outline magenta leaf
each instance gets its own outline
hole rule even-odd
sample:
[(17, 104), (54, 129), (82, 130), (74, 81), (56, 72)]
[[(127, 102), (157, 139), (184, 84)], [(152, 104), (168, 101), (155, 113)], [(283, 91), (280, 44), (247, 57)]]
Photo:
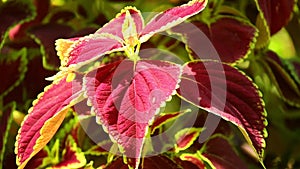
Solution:
[(136, 29), (136, 33), (141, 32), (144, 26), (144, 21), (143, 19), (140, 11), (133, 7), (126, 7), (118, 14), (117, 14), (115, 18), (98, 30), (95, 32), (98, 34), (104, 33), (108, 33), (116, 36), (122, 39), (124, 39), (123, 35), (123, 31), (122, 29), (124, 21), (125, 21), (126, 11), (129, 12), (129, 13), (133, 19)]
[(271, 35), (275, 34), (277, 32), (288, 23), (290, 19), (293, 12), (294, 4), (295, 6), (295, 1), (293, 0), (274, 0), (270, 1), (260, 0), (256, 0), (259, 7), (259, 8), (263, 14), (264, 17), (269, 27)]
[(244, 161), (238, 156), (229, 141), (222, 137), (215, 137), (208, 141), (206, 145), (204, 146), (206, 147), (204, 152), (202, 152), (202, 155), (208, 159), (209, 159), (213, 166), (217, 168), (218, 169), (247, 169), (248, 167)]
[(7, 138), (8, 138), (9, 131), (11, 127), (11, 125), (13, 118), (13, 111), (15, 110), (15, 106), (16, 106), (14, 102), (11, 103), (7, 105), (1, 110), (0, 111), (0, 131), (0, 168), (2, 169), (4, 162), (4, 156), (6, 144), (8, 140)]
[(66, 40), (64, 39), (60, 39), (56, 41), (56, 48), (58, 52), (58, 54), (62, 61), (62, 66), (68, 66), (72, 65), (76, 67), (79, 67), (83, 65), (91, 62), (94, 61), (102, 56), (113, 52), (122, 50), (122, 44), (113, 35), (109, 34), (91, 34), (91, 35), (79, 38), (74, 38)]
[(1, 19), (0, 24), (0, 50), (8, 33), (8, 30), (14, 26), (21, 23), (32, 20), (35, 16), (33, 5), (31, 1), (25, 0), (21, 0), (19, 1), (7, 1), (2, 5), (0, 7), (0, 15)]
[(33, 107), (29, 110), (29, 114), (25, 118), (18, 133), (15, 151), (17, 155), (17, 163), (20, 169), (25, 167), (26, 163), (46, 145), (53, 136), (59, 127), (69, 109), (67, 109), (81, 100), (77, 100), (81, 97), (81, 83), (75, 80), (71, 82), (67, 82), (65, 78), (63, 79), (52, 83), (50, 86), (46, 87), (44, 93), (40, 94), (37, 100), (33, 102)]
[(210, 61), (205, 62), (195, 61), (196, 62), (191, 62), (185, 65), (180, 85), (180, 89), (178, 91), (183, 98), (195, 105), (228, 121), (229, 121), (238, 126), (247, 140), (253, 147), (256, 151), (259, 157), (263, 158), (263, 150), (265, 146), (266, 128), (266, 115), (264, 109), (264, 105), (261, 98), (261, 95), (256, 87), (250, 79), (236, 69), (228, 65)]
[(6, 95), (10, 92), (17, 86), (19, 85), (24, 78), (27, 71), (27, 66), (28, 62), (26, 57), (27, 55), (27, 50), (24, 48), (18, 51), (13, 51), (6, 53), (0, 53), (0, 72), (7, 72), (2, 74), (2, 79), (3, 79), (0, 84), (0, 97), (2, 97)]
[[(220, 57), (217, 57), (215, 53), (209, 50), (210, 49), (206, 44), (202, 44), (201, 39), (202, 38), (199, 34), (199, 30), (195, 28), (191, 30), (189, 26), (185, 26), (184, 24), (178, 26), (172, 29), (174, 32), (183, 34), (187, 40), (187, 45), (191, 51), (194, 57), (202, 59), (219, 60), (223, 62), (229, 63), (233, 63), (247, 56), (251, 51), (254, 47), (256, 41), (257, 31), (255, 27), (250, 23), (244, 20), (239, 19), (236, 17), (219, 17), (216, 21), (208, 25), (199, 21), (192, 22), (195, 26), (201, 30), (208, 38), (211, 42), (214, 47), (217, 51)], [(201, 56), (197, 56), (197, 54), (201, 54)]]
[(162, 32), (177, 25), (178, 25), (183, 22), (188, 18), (198, 13), (203, 10), (206, 6), (207, 2), (207, 0), (192, 0), (187, 3), (180, 6), (175, 7), (160, 13), (154, 16), (147, 24), (140, 34), (140, 40), (142, 43), (146, 41), (152, 36), (157, 33)]
[(85, 78), (85, 86), (87, 91), (87, 95), (97, 116), (105, 129), (113, 139), (120, 147), (124, 152), (124, 154), (134, 160), (128, 164), (134, 167), (138, 166), (145, 137), (157, 111), (174, 93), (179, 81), (179, 77), (181, 74), (181, 70), (180, 66), (172, 63), (160, 61), (152, 61), (140, 60), (135, 65), (133, 61), (125, 60), (123, 61), (115, 62), (101, 67), (97, 70), (88, 74)]

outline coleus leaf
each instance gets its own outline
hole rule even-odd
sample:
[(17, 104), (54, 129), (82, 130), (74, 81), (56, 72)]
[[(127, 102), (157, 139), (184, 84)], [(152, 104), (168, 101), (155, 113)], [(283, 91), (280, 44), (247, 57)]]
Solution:
[(158, 14), (144, 27), (144, 21), (140, 12), (135, 8), (131, 7), (127, 7), (122, 10), (121, 13), (117, 14), (115, 19), (114, 19), (95, 32), (95, 33), (88, 36), (77, 39), (67, 40), (62, 40), (58, 41), (58, 54), (63, 53), (65, 54), (60, 57), (66, 60), (62, 66), (68, 66), (72, 65), (78, 68), (84, 64), (89, 63), (97, 59), (103, 55), (111, 53), (115, 51), (124, 51), (125, 47), (133, 47), (146, 41), (156, 33), (164, 31), (183, 22), (188, 18), (200, 12), (206, 6), (207, 0), (193, 0), (188, 3), (168, 10)]
[(187, 3), (177, 7), (175, 7), (160, 13), (154, 16), (147, 24), (140, 34), (140, 39), (141, 43), (145, 42), (146, 41), (152, 36), (157, 33), (165, 31), (183, 22), (188, 18), (198, 13), (204, 9), (205, 8), (208, 1), (206, 0), (192, 0)]
[(205, 151), (201, 154), (205, 157), (211, 162), (216, 169), (247, 169), (248, 167), (244, 161), (242, 161), (242, 160), (234, 150), (232, 145), (229, 142), (229, 141), (222, 137), (215, 137), (208, 141), (205, 146)]
[(109, 154), (108, 150), (113, 146), (113, 142), (110, 140), (105, 140), (101, 142), (96, 145), (91, 147), (91, 148), (84, 153), (87, 155), (93, 155), (98, 156), (103, 155), (107, 155)]
[(181, 155), (180, 154), (180, 159), (183, 161), (187, 161), (195, 165), (196, 167), (197, 165), (197, 169), (205, 169), (206, 167), (205, 163), (200, 159), (202, 158), (199, 158), (198, 154), (191, 154), (185, 153)]
[(15, 108), (15, 103), (13, 102), (6, 106), (1, 110), (0, 111), (0, 123), (1, 121), (0, 130), (0, 169), (2, 169), (4, 162), (3, 162), (5, 150), (7, 140), (9, 132), (11, 125), (11, 123), (13, 119), (13, 112)]
[(197, 138), (198, 138), (201, 131), (201, 128), (186, 128), (179, 131), (179, 132), (175, 134), (176, 143), (175, 146), (175, 152), (177, 153), (190, 147)]
[(43, 66), (48, 69), (51, 70), (57, 70), (59, 66), (59, 61), (56, 54), (54, 43), (56, 39), (64, 37), (65, 38), (69, 37), (73, 31), (73, 29), (69, 26), (61, 24), (51, 23), (47, 23), (49, 24), (41, 24), (37, 26), (32, 27), (29, 31), (30, 36), (40, 45), (41, 54), (43, 55)]
[(155, 115), (159, 109), (174, 93), (179, 81), (179, 77), (181, 74), (181, 70), (180, 66), (172, 63), (160, 61), (150, 61), (142, 60), (135, 63), (128, 60), (115, 62), (102, 67), (95, 71), (88, 74), (85, 78), (85, 87), (87, 91), (87, 95), (97, 116), (105, 129), (113, 139), (113, 140), (117, 142), (126, 156), (132, 158), (132, 161), (129, 161), (129, 165), (136, 168), (139, 164), (139, 160), (145, 137), (148, 131), (148, 127), (152, 122)]
[(49, 156), (49, 150), (45, 148), (41, 150), (32, 158), (31, 159), (27, 164), (24, 169), (40, 168), (44, 166), (50, 162), (48, 161), (52, 161), (48, 158), (52, 158), (50, 157)]
[(61, 161), (57, 164), (52, 167), (58, 169), (71, 168), (80, 168), (85, 166), (87, 161), (86, 160), (84, 153), (81, 150), (77, 145), (77, 144), (70, 134), (67, 138), (65, 147), (62, 153), (63, 155)]
[(6, 53), (1, 53), (0, 56), (1, 56), (0, 61), (0, 71), (3, 72), (7, 72), (2, 74), (3, 81), (1, 82), (0, 87), (0, 97), (2, 97), (6, 95), (10, 92), (17, 86), (19, 85), (24, 78), (27, 71), (27, 64), (28, 62), (26, 56), (27, 58), (27, 52), (26, 48), (24, 48), (18, 51), (14, 51)]
[(72, 65), (75, 67), (79, 67), (83, 65), (91, 62), (96, 60), (100, 57), (106, 54), (109, 54), (116, 51), (120, 51), (123, 50), (123, 47), (119, 40), (114, 36), (110, 34), (92, 34), (87, 36), (79, 38), (73, 38), (65, 40), (66, 39), (60, 39), (56, 41), (56, 50), (59, 52), (57, 53), (61, 60), (61, 64), (64, 68), (65, 67)]
[[(267, 123), (265, 118), (264, 105), (262, 101), (261, 96), (256, 87), (250, 79), (236, 69), (228, 65), (210, 61), (205, 62), (196, 61), (185, 64), (183, 74), (181, 79), (180, 88), (178, 92), (182, 97), (191, 103), (203, 109), (237, 125), (242, 132), (246, 139), (253, 147), (256, 151), (259, 157), (263, 158), (263, 150), (265, 146), (266, 128)], [(222, 77), (223, 74), (226, 77)], [(198, 91), (194, 91), (198, 89)]]
[(34, 11), (33, 5), (31, 1), (26, 0), (23, 0), (19, 1), (8, 1), (4, 3), (4, 4), (0, 6), (0, 15), (1, 19), (0, 24), (0, 50), (4, 44), (4, 40), (6, 37), (9, 29), (18, 24), (28, 21), (32, 20), (35, 16), (36, 14)]
[(153, 124), (151, 126), (151, 134), (153, 134), (156, 129), (160, 128), (160, 127), (168, 122), (176, 119), (186, 112), (188, 111), (183, 111), (185, 112), (181, 112), (165, 113), (160, 113), (154, 120)]
[(285, 100), (288, 104), (299, 107), (300, 105), (300, 88), (297, 84), (297, 83), (293, 78), (285, 69), (285, 64), (284, 66), (281, 60), (275, 52), (270, 51), (265, 55), (267, 55), (266, 60), (265, 60), (271, 70), (271, 74), (270, 77), (273, 78), (273, 82), (274, 82), (278, 90), (281, 95), (283, 100)]
[(43, 93), (39, 95), (37, 100), (33, 102), (33, 107), (29, 110), (29, 114), (25, 118), (18, 133), (17, 140), (15, 148), (15, 152), (17, 155), (17, 164), (20, 169), (24, 168), (24, 167), (28, 161), (44, 147), (53, 136), (59, 127), (68, 111), (68, 108), (80, 101), (81, 95), (81, 82), (75, 80), (71, 82), (67, 82), (65, 77), (59, 81), (54, 81), (50, 86), (46, 87)]
[[(172, 169), (181, 169), (182, 167), (174, 162), (174, 161), (166, 156), (162, 155), (160, 155), (158, 156), (148, 157), (143, 159), (143, 165), (139, 165), (141, 166), (138, 168), (149, 169)], [(105, 167), (105, 169), (117, 169), (115, 168), (124, 169), (128, 169), (128, 168), (127, 164), (124, 164), (122, 158), (119, 158), (115, 160), (110, 164)]]
[[(249, 54), (254, 47), (255, 41), (256, 43), (257, 32), (256, 28), (250, 23), (237, 17), (222, 16), (217, 18), (215, 22), (208, 24), (197, 21), (192, 22), (197, 28), (193, 28), (191, 30), (191, 26), (187, 26), (183, 24), (173, 28), (172, 29), (173, 32), (182, 34), (186, 40), (187, 46), (193, 57), (197, 56), (197, 54), (202, 54), (196, 58), (215, 60), (220, 60), (227, 63), (232, 63), (236, 62), (245, 57)], [(208, 38), (211, 42), (214, 48), (217, 50), (219, 57), (217, 57), (215, 53), (211, 51), (209, 47), (200, 41), (204, 39), (199, 33), (198, 27)]]
[(269, 27), (271, 35), (275, 34), (277, 32), (288, 23), (288, 22), (291, 18), (292, 12), (293, 12), (293, 8), (295, 4), (295, 1), (293, 0), (274, 0), (270, 1), (260, 0), (255, 0), (257, 3), (259, 9), (263, 14), (264, 18), (266, 21)]

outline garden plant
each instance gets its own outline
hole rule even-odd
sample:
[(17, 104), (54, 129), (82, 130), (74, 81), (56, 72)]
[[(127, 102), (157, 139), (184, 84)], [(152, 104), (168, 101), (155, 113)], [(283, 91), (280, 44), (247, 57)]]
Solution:
[(193, 169), (300, 168), (300, 37), (300, 3), (296, 0), (132, 0), (123, 1), (112, 0), (0, 0), (0, 169), (31, 169), (35, 168), (78, 169), (139, 169)]

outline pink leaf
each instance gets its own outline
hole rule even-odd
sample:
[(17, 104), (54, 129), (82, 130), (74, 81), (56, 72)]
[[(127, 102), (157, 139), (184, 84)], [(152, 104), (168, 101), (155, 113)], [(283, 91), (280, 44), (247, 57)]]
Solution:
[(136, 32), (141, 32), (144, 26), (144, 21), (143, 19), (140, 11), (133, 7), (126, 7), (118, 14), (117, 14), (115, 18), (108, 23), (103, 26), (103, 27), (96, 31), (97, 34), (108, 33), (116, 36), (122, 39), (123, 39), (122, 27), (125, 19), (126, 13), (126, 11), (128, 11), (133, 19), (136, 27)]
[(81, 84), (76, 81), (70, 82), (66, 82), (66, 78), (56, 82), (45, 88), (44, 93), (40, 94), (37, 100), (33, 102), (33, 107), (29, 110), (29, 114), (25, 118), (22, 124), (17, 137), (16, 147), (15, 151), (17, 155), (17, 163), (19, 166), (19, 168), (23, 168), (29, 160), (43, 148), (53, 136), (59, 127), (68, 111), (68, 108), (75, 104), (81, 92)]
[(265, 146), (266, 128), (266, 120), (264, 110), (264, 106), (262, 102), (261, 96), (256, 87), (249, 78), (248, 78), (236, 69), (230, 66), (216, 62), (209, 61), (205, 62), (196, 61), (186, 64), (180, 85), (180, 91), (181, 96), (190, 102), (220, 117), (237, 125), (244, 135), (247, 140), (254, 148), (261, 159), (263, 156), (263, 150)]
[(147, 24), (140, 34), (141, 43), (147, 41), (150, 37), (159, 32), (162, 32), (183, 22), (188, 18), (198, 13), (204, 9), (207, 3), (207, 0), (193, 0), (188, 3), (177, 7), (175, 7), (160, 13), (153, 17)]
[(125, 155), (133, 159), (133, 161), (129, 162), (129, 165), (137, 167), (139, 163), (139, 159), (141, 155), (141, 151), (144, 141), (145, 136), (148, 130), (148, 126), (152, 123), (154, 116), (167, 99), (171, 97), (177, 87), (181, 70), (180, 66), (175, 64), (159, 61), (138, 61), (135, 65), (133, 61), (125, 60), (122, 62), (115, 62), (102, 67), (95, 71), (90, 73), (85, 77), (87, 94), (95, 110), (96, 114), (99, 118), (105, 129), (109, 134), (120, 146), (124, 151)]
[(79, 38), (72, 39), (68, 40), (60, 39), (56, 41), (56, 45), (57, 45), (56, 49), (58, 50), (58, 54), (62, 60), (62, 65), (65, 66), (76, 65), (74, 66), (79, 67), (85, 64), (89, 63), (98, 59), (102, 56), (122, 49), (122, 45), (118, 39), (112, 35), (108, 34), (91, 34), (91, 35)]

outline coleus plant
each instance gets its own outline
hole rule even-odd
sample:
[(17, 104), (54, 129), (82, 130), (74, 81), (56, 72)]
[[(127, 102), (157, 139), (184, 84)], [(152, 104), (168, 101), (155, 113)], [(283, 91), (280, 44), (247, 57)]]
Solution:
[[(144, 153), (145, 140), (157, 126), (184, 113), (190, 113), (185, 111), (165, 115), (159, 112), (168, 102), (177, 96), (181, 99), (196, 107), (204, 110), (232, 123), (238, 127), (255, 152), (261, 162), (265, 146), (266, 126), (264, 107), (261, 96), (257, 88), (247, 76), (229, 64), (238, 61), (246, 53), (238, 54), (228, 61), (221, 59), (223, 62), (204, 57), (212, 60), (203, 60), (192, 58), (184, 64), (173, 63), (169, 61), (145, 59), (140, 56), (141, 45), (157, 34), (172, 29), (171, 31), (186, 37), (186, 44), (192, 46), (189, 42), (190, 36), (179, 30), (181, 23), (203, 10), (207, 4), (207, 0), (192, 0), (186, 4), (167, 10), (156, 15), (145, 24), (140, 11), (133, 7), (126, 7), (112, 20), (94, 33), (83, 37), (77, 37), (69, 39), (60, 39), (56, 41), (57, 53), (61, 61), (60, 71), (54, 76), (48, 79), (53, 80), (51, 85), (47, 86), (34, 102), (23, 122), (19, 131), (15, 148), (19, 168), (24, 168), (28, 162), (44, 148), (57, 131), (68, 113), (71, 109), (84, 102), (90, 107), (89, 115), (94, 116), (118, 147), (123, 156), (124, 163), (130, 168), (138, 168)], [(203, 130), (198, 129), (184, 130), (175, 136), (178, 141), (175, 147), (177, 152), (189, 148)], [(199, 167), (204, 169), (205, 165), (217, 166), (216, 157), (208, 154), (199, 154), (184, 154), (179, 158), (182, 160), (191, 161)], [(213, 143), (217, 140), (227, 146), (227, 141), (222, 136), (210, 140), (207, 145), (221, 146)], [(250, 24), (224, 17), (219, 19), (246, 25), (245, 29), (252, 30)], [(225, 99), (213, 92), (213, 83), (222, 86), (216, 89), (219, 93), (226, 93)], [(75, 111), (80, 115), (87, 115), (86, 112)], [(211, 153), (219, 151), (210, 146)], [(164, 156), (157, 156), (163, 161), (167, 161)], [(68, 138), (67, 143), (73, 142), (72, 138)], [(255, 37), (256, 29), (250, 34)], [(248, 49), (253, 43), (249, 40)], [(218, 28), (217, 24), (209, 28)], [(106, 168), (113, 168), (113, 164)], [(218, 68), (221, 64), (222, 70)], [(120, 159), (115, 160), (119, 163)]]

